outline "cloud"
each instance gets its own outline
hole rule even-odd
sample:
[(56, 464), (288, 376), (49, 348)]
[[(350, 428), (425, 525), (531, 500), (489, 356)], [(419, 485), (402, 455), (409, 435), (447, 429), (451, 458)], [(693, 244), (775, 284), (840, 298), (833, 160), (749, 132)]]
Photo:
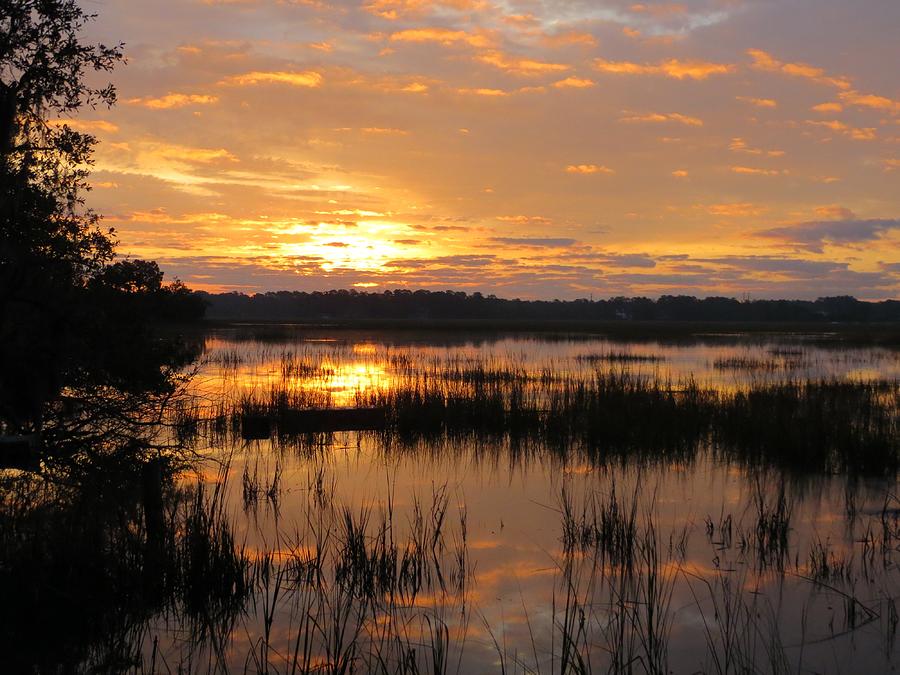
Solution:
[(812, 126), (822, 127), (856, 140), (870, 141), (875, 139), (877, 134), (876, 129), (871, 127), (863, 128), (854, 127), (838, 120), (828, 120), (824, 121), (816, 120), (806, 120), (805, 123)]
[(267, 84), (284, 84), (290, 86), (312, 88), (319, 87), (323, 81), (323, 77), (319, 72), (310, 71), (254, 71), (229, 77), (222, 80), (221, 84), (239, 86), (251, 86)]
[(556, 48), (561, 47), (572, 46), (593, 47), (597, 45), (597, 39), (590, 33), (575, 31), (569, 31), (565, 32), (543, 36), (543, 41), (547, 46)]
[(553, 223), (550, 219), (543, 216), (515, 215), (508, 215), (504, 216), (496, 216), (496, 220), (503, 222), (508, 222), (520, 224), (524, 224), (528, 223), (544, 225), (550, 225)]
[(774, 99), (764, 98), (758, 98), (743, 96), (735, 96), (736, 100), (748, 103), (754, 106), (762, 108), (776, 108), (778, 104)]
[(210, 105), (218, 102), (218, 97), (213, 95), (197, 94), (170, 93), (160, 97), (138, 97), (128, 99), (124, 102), (129, 105), (134, 105), (156, 110), (180, 108), (195, 105)]
[(646, 122), (653, 123), (676, 122), (688, 126), (699, 127), (704, 125), (703, 120), (678, 113), (626, 113), (625, 116), (619, 118), (619, 122), (632, 123), (642, 123)]
[(438, 267), (454, 269), (465, 268), (459, 271), (460, 275), (466, 276), (472, 274), (468, 270), (472, 268), (478, 268), (492, 266), (496, 261), (498, 256), (491, 254), (462, 254), (442, 256), (425, 259), (420, 258), (410, 259), (399, 259), (390, 261), (387, 266), (395, 268), (405, 268), (409, 269)]
[(490, 242), (516, 247), (519, 246), (524, 247), (547, 248), (568, 248), (575, 245), (577, 241), (571, 238), (552, 238), (530, 237), (491, 237)]
[(814, 275), (822, 275), (837, 271), (848, 270), (849, 264), (844, 262), (809, 260), (800, 258), (758, 255), (746, 256), (735, 255), (709, 258), (694, 258), (696, 262), (714, 263), (751, 271), (771, 273), (782, 273), (801, 276)]
[(489, 36), (483, 33), (471, 33), (464, 31), (433, 27), (400, 30), (391, 34), (389, 39), (393, 42), (420, 43), (435, 43), (445, 46), (462, 44), (474, 47), (484, 48), (492, 45), (493, 41)]
[(480, 0), (370, 0), (362, 5), (364, 10), (381, 18), (392, 21), (396, 21), (402, 17), (423, 15), (436, 10), (474, 11), (484, 7), (484, 3)]
[(642, 64), (625, 61), (610, 61), (603, 59), (596, 59), (593, 63), (593, 67), (599, 71), (608, 73), (630, 75), (661, 75), (680, 80), (687, 79), (704, 80), (713, 75), (727, 74), (734, 71), (734, 65), (699, 61), (681, 61), (677, 59), (672, 59), (655, 64)]
[(576, 77), (572, 76), (556, 82), (552, 86), (556, 88), (575, 88), (580, 89), (595, 87), (595, 82), (589, 79)]
[(502, 16), (501, 21), (508, 25), (523, 29), (533, 29), (540, 25), (540, 20), (536, 15), (529, 13), (524, 14), (506, 14)]
[(822, 69), (803, 63), (787, 63), (780, 61), (767, 52), (757, 49), (748, 49), (747, 53), (753, 60), (752, 67), (757, 70), (780, 73), (791, 76), (800, 77), (815, 82), (840, 89), (850, 89), (851, 84), (848, 78), (831, 76)]
[(457, 93), (489, 97), (504, 97), (509, 95), (509, 92), (500, 89), (490, 88), (459, 88), (455, 90)]
[(834, 102), (826, 102), (812, 106), (811, 110), (822, 113), (840, 112), (843, 111), (843, 107), (840, 103)]
[[(233, 8), (167, 0), (168, 13), (149, 3), (108, 0), (111, 33), (128, 42), (133, 65), (120, 73), (124, 104), (110, 111), (84, 112), (113, 126), (100, 128), (94, 184), (118, 187), (90, 192), (88, 205), (111, 216), (168, 206), (171, 222), (116, 220), (124, 248), (163, 261), (212, 251), (218, 260), (190, 270), (211, 282), (242, 287), (342, 287), (364, 283), (495, 288), (509, 294), (651, 294), (677, 288), (760, 293), (852, 292), (871, 282), (853, 271), (879, 271), (878, 262), (900, 259), (898, 231), (851, 246), (825, 246), (826, 256), (752, 232), (809, 222), (900, 216), (893, 182), (900, 174), (897, 75), (885, 66), (891, 55), (889, 22), (873, 19), (873, 6), (831, 0), (811, 33), (804, 7), (752, 0), (671, 0), (611, 0), (336, 0), (261, 0)], [(795, 283), (745, 266), (696, 259), (775, 251), (845, 265)], [(490, 238), (578, 240), (568, 249), (493, 242)], [(419, 258), (408, 269), (374, 270), (376, 263)], [(498, 252), (491, 263), (466, 268), (469, 254)], [(375, 232), (368, 222), (404, 225)], [(743, 51), (756, 45), (766, 49), (753, 58)], [(684, 260), (661, 259), (659, 253), (684, 254)], [(868, 46), (853, 50), (850, 37)], [(648, 248), (645, 257), (624, 257)], [(342, 269), (323, 269), (338, 260)]]
[(73, 130), (88, 133), (98, 132), (115, 133), (119, 132), (119, 126), (108, 121), (102, 120), (70, 119), (59, 119), (57, 120), (49, 120), (48, 125), (55, 127), (61, 127), (66, 126)]
[(524, 58), (510, 56), (498, 51), (489, 51), (475, 57), (477, 61), (490, 65), (511, 74), (529, 76), (561, 72), (567, 70), (571, 67), (565, 64), (547, 62)]
[(238, 162), (238, 158), (231, 152), (223, 148), (205, 148), (159, 143), (146, 143), (145, 148), (150, 157), (164, 158), (178, 162), (208, 164), (223, 161), (231, 163)]
[(851, 210), (845, 207), (835, 204), (816, 207), (814, 210), (816, 214), (824, 218), (851, 219), (855, 218), (856, 214)]
[(730, 217), (740, 217), (759, 216), (767, 211), (766, 207), (756, 204), (748, 202), (736, 202), (732, 203), (724, 203), (704, 205), (699, 206), (712, 215)]
[(394, 128), (378, 127), (363, 127), (359, 130), (365, 134), (376, 135), (404, 136), (409, 134), (408, 130)]
[(647, 14), (657, 17), (661, 17), (675, 15), (679, 15), (687, 13), (688, 9), (686, 5), (681, 3), (636, 3), (629, 6), (630, 11), (634, 13)]
[(856, 91), (846, 91), (839, 94), (840, 99), (847, 105), (854, 106), (858, 108), (869, 108), (889, 112), (892, 114), (896, 114), (900, 113), (900, 101), (877, 95), (871, 94), (862, 94)]
[(730, 170), (734, 173), (748, 175), (774, 176), (783, 174), (786, 171), (775, 169), (768, 169), (751, 167), (741, 166), (732, 166)]
[(587, 175), (600, 173), (605, 174), (612, 174), (616, 172), (608, 167), (591, 164), (579, 164), (577, 165), (570, 165), (566, 166), (565, 171), (571, 174), (576, 174)]
[(754, 155), (766, 155), (776, 157), (784, 156), (785, 152), (781, 150), (765, 150), (749, 146), (743, 138), (737, 137), (731, 139), (731, 141), (728, 148), (733, 152), (744, 153)]
[(771, 228), (754, 233), (757, 237), (776, 240), (788, 245), (816, 253), (823, 253), (825, 245), (838, 246), (851, 246), (879, 240), (885, 235), (900, 230), (900, 219), (842, 219), (840, 220), (810, 221), (782, 227)]

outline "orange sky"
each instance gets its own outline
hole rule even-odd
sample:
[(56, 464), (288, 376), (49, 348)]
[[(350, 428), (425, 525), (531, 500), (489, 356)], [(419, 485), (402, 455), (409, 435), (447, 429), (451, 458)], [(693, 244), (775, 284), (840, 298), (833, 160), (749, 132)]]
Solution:
[(120, 234), (122, 254), (157, 259), (166, 272), (195, 287), (217, 290), (447, 288), (523, 297), (570, 297), (679, 293), (766, 297), (813, 297), (844, 293), (872, 299), (900, 296), (900, 4), (893, 0), (689, 0), (676, 3), (561, 0), (105, 0), (88, 6), (100, 16), (90, 29), (92, 39), (125, 42), (129, 63), (112, 75), (121, 95), (117, 108), (86, 113), (74, 124), (100, 137), (90, 202)]

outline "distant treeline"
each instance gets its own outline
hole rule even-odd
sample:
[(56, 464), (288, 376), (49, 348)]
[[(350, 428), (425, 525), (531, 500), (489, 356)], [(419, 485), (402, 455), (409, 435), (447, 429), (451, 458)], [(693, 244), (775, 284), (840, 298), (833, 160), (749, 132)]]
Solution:
[(792, 322), (900, 322), (900, 301), (864, 302), (849, 296), (819, 298), (815, 301), (793, 300), (740, 300), (724, 297), (663, 296), (656, 300), (642, 297), (592, 300), (552, 301), (509, 299), (453, 291), (397, 290), (378, 293), (349, 290), (322, 292), (273, 292), (251, 295), (233, 292), (220, 294), (197, 293), (207, 304), (206, 317), (210, 319), (306, 321), (313, 320), (516, 320), (554, 321), (617, 320)]

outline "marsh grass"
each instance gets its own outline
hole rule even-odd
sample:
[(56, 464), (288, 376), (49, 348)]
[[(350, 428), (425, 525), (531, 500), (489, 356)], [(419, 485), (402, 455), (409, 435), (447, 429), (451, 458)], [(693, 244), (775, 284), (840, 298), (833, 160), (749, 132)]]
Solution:
[[(245, 659), (246, 669), (253, 672), (328, 673), (370, 672), (375, 673), (447, 673), (461, 652), (459, 615), (451, 618), (453, 607), (463, 608), (472, 571), (467, 550), (466, 514), (462, 508), (458, 511), (455, 525), (449, 521), (449, 493), (446, 486), (435, 486), (429, 500), (414, 499), (406, 528), (397, 523), (392, 501), (355, 509), (338, 504), (325, 494), (327, 480), (320, 472), (309, 478), (307, 525), (289, 537), (280, 535), (273, 548), (260, 552), (249, 568), (253, 594), (245, 622), (256, 627)], [(438, 604), (418, 602), (423, 594), (441, 599)]]
[(774, 359), (763, 359), (741, 356), (719, 357), (713, 361), (713, 367), (718, 370), (731, 371), (766, 372), (772, 373), (782, 370), (790, 370), (802, 367), (803, 361), (793, 361)]
[[(601, 462), (605, 457), (624, 456), (685, 460), (710, 447), (722, 458), (801, 471), (840, 472), (892, 475), (900, 465), (900, 383), (884, 381), (787, 380), (773, 383), (757, 382), (731, 389), (708, 387), (690, 378), (676, 381), (657, 375), (638, 373), (624, 367), (601, 368), (585, 374), (533, 372), (515, 365), (505, 369), (493, 364), (466, 364), (456, 361), (396, 375), (386, 387), (353, 391), (350, 401), (354, 408), (371, 411), (373, 422), (359, 428), (384, 428), (379, 432), (386, 443), (473, 437), (510, 440), (543, 448), (545, 452), (580, 453)], [(183, 404), (175, 410), (173, 426), (182, 442), (200, 435), (237, 437), (250, 421), (259, 420), (274, 436), (286, 439), (319, 432), (312, 410), (327, 418), (335, 404), (330, 390), (288, 379), (270, 383), (266, 388), (243, 391), (237, 399), (221, 400), (204, 414), (200, 405)]]
[[(771, 491), (760, 475), (750, 496), (748, 517), (737, 522), (728, 514), (706, 519), (705, 529), (716, 563), (712, 570), (699, 569), (685, 558), (689, 529), (663, 536), (652, 490), (641, 489), (639, 481), (625, 494), (614, 481), (601, 492), (587, 491), (579, 496), (564, 484), (559, 501), (563, 555), (559, 565), (558, 589), (553, 598), (555, 637), (551, 651), (559, 660), (538, 658), (522, 664), (522, 672), (580, 673), (595, 672), (668, 672), (673, 628), (685, 611), (696, 618), (707, 647), (680, 666), (713, 673), (786, 673), (804, 671), (805, 663), (806, 624), (815, 621), (818, 633), (809, 646), (843, 640), (870, 625), (880, 624), (885, 652), (891, 655), (899, 622), (895, 601), (879, 592), (874, 599), (866, 599), (875, 578), (885, 581), (894, 566), (893, 558), (882, 561), (881, 572), (860, 573), (852, 552), (838, 553), (828, 541), (812, 540), (807, 560), (801, 563), (792, 532), (793, 501), (785, 484)], [(803, 626), (800, 647), (784, 643), (786, 616), (798, 616)], [(791, 587), (800, 589), (801, 606), (786, 613), (779, 600)], [(614, 530), (627, 533), (623, 547), (618, 536), (599, 536), (610, 527), (604, 523), (620, 523)], [(694, 602), (675, 608), (671, 600), (688, 594)], [(823, 616), (822, 600), (836, 609), (826, 623)], [(631, 556), (618, 553), (623, 549), (635, 552)]]
[(640, 354), (624, 351), (608, 351), (610, 352), (585, 354), (576, 356), (576, 360), (592, 364), (652, 364), (659, 363), (665, 360), (664, 357), (650, 354)]

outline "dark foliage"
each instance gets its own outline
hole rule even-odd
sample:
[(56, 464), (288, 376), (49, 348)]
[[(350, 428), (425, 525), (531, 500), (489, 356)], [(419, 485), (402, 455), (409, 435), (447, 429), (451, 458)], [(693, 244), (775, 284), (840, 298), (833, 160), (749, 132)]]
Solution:
[(538, 320), (605, 321), (628, 320), (769, 322), (877, 322), (900, 321), (900, 301), (865, 302), (849, 297), (821, 298), (815, 301), (791, 300), (739, 301), (733, 298), (713, 297), (702, 299), (689, 296), (663, 296), (656, 300), (645, 298), (615, 298), (603, 300), (532, 301), (450, 291), (398, 290), (375, 293), (340, 290), (324, 292), (271, 292), (249, 296), (241, 293), (197, 294), (209, 303), (208, 316), (215, 319), (316, 320), (386, 320)]
[(125, 672), (142, 662), (141, 645), (148, 622), (164, 611), (174, 621), (227, 632), (246, 601), (250, 590), (249, 561), (235, 542), (216, 495), (207, 495), (201, 486), (187, 492), (173, 487), (171, 467), (156, 461), (142, 468), (116, 461), (98, 462), (88, 474), (80, 476), (77, 488), (50, 486), (24, 478), (4, 485), (0, 497), (0, 584), (4, 596), (0, 611), (0, 638), (5, 672)]
[(173, 373), (183, 362), (184, 348), (163, 346), (151, 330), (153, 320), (183, 320), (200, 316), (204, 305), (179, 282), (163, 286), (161, 273), (153, 261), (113, 261), (115, 243), (113, 231), (102, 228), (99, 216), (86, 207), (83, 196), (96, 138), (72, 129), (64, 120), (84, 106), (113, 105), (116, 95), (113, 86), (93, 87), (86, 83), (87, 73), (109, 71), (122, 60), (121, 46), (83, 43), (79, 33), (92, 18), (73, 0), (6, 0), (0, 13), (0, 434), (27, 435), (45, 440), (61, 435), (44, 431), (65, 429), (69, 441), (85, 443), (89, 427), (106, 436), (111, 418), (120, 431), (140, 400), (169, 395), (175, 384)]

